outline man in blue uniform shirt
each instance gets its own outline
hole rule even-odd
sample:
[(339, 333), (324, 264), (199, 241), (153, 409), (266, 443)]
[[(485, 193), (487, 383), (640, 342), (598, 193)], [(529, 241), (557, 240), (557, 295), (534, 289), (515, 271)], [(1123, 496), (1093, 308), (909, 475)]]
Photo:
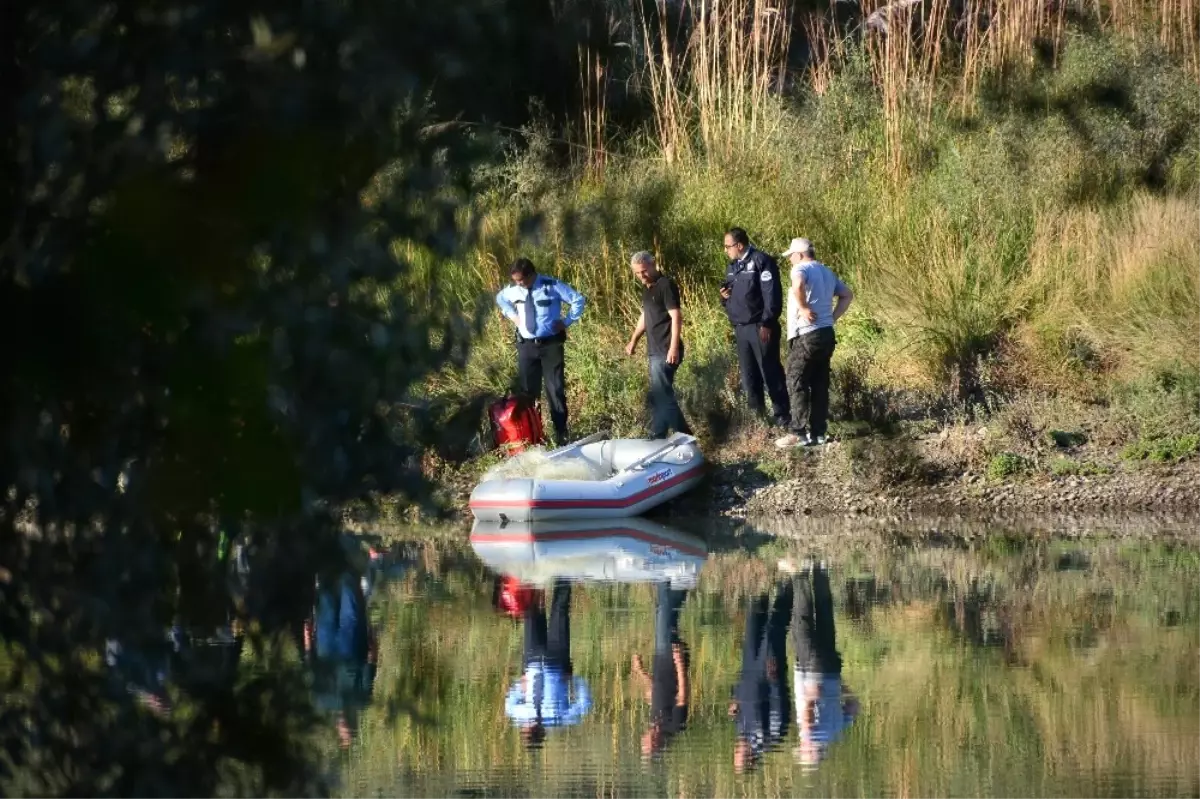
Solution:
[(544, 740), (547, 727), (563, 727), (578, 724), (591, 708), (591, 694), (586, 680), (574, 674), (570, 646), (570, 622), (571, 584), (565, 580), (556, 578), (552, 589), (549, 619), (542, 598), (528, 604), (524, 610), (524, 667), (522, 675), (509, 689), (505, 698), (505, 713), (521, 731), (522, 740), (530, 747), (539, 746)]
[(751, 246), (745, 230), (735, 227), (729, 229), (724, 236), (724, 249), (729, 261), (725, 280), (720, 289), (721, 302), (734, 328), (742, 385), (752, 409), (758, 413), (765, 413), (764, 384), (772, 402), (774, 422), (785, 427), (790, 423), (790, 405), (785, 376), (780, 358), (780, 330), (779, 317), (782, 311), (783, 295), (776, 261), (769, 255)]
[[(563, 345), (566, 339), (566, 329), (580, 319), (585, 306), (584, 296), (562, 281), (538, 274), (532, 262), (526, 258), (518, 258), (510, 267), (511, 284), (496, 295), (496, 302), (503, 316), (513, 323), (517, 331), (518, 379), (521, 390), (532, 399), (537, 398), (544, 383), (557, 445), (562, 446), (568, 442), (567, 413)], [(562, 312), (564, 303), (569, 307), (564, 319)]]

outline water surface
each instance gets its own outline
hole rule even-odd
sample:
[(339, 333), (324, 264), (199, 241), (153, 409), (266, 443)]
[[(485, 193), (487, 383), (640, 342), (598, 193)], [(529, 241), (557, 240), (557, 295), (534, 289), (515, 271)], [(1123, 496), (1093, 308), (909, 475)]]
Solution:
[[(371, 601), (380, 643), (374, 697), (357, 719), (354, 743), (339, 756), (346, 794), (417, 796), (944, 796), (1200, 796), (1200, 553), (1154, 520), (1126, 522), (1097, 537), (1079, 538), (1079, 523), (1041, 519), (1036, 536), (995, 525), (940, 522), (937, 533), (903, 523), (808, 522), (792, 527), (726, 529), (706, 520), (597, 529), (576, 525), (536, 533), (514, 527), (498, 538), (472, 541), (465, 527), (388, 532), (397, 565)], [(531, 733), (521, 676), (576, 685), (560, 720)], [(540, 591), (542, 612), (503, 608), (517, 581)], [(815, 561), (798, 575), (779, 570), (780, 558)], [(554, 637), (569, 623), (569, 653)], [(745, 656), (747, 630), (761, 645)], [(557, 716), (542, 692), (544, 718)], [(539, 591), (520, 596), (537, 608)]]

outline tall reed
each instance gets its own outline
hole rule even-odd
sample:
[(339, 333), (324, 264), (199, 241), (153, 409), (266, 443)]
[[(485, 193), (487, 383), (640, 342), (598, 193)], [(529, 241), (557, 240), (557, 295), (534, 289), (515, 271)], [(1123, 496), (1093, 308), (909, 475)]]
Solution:
[(688, 26), (683, 42), (671, 41), (666, 0), (657, 0), (657, 19), (641, 16), (642, 37), (649, 59), (647, 66), (655, 122), (665, 160), (670, 163), (693, 154), (692, 137), (698, 141), (704, 159), (726, 162), (744, 149), (755, 149), (771, 132), (775, 119), (768, 111), (768, 97), (782, 84), (784, 61), (790, 41), (791, 21), (787, 5), (779, 0), (684, 0), (680, 4), (679, 18)]

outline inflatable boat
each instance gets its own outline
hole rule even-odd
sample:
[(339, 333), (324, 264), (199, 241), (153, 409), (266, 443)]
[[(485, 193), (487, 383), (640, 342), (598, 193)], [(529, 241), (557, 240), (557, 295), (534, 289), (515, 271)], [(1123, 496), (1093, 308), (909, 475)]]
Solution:
[(497, 522), (475, 522), (470, 537), (471, 547), (487, 567), (498, 574), (513, 577), (528, 585), (543, 585), (557, 578), (583, 582), (670, 582), (675, 589), (692, 588), (707, 557), (707, 548), (703, 540), (687, 533), (640, 517), (622, 519), (568, 520), (502, 524)]
[(582, 467), (600, 479), (562, 479), (531, 477), (485, 479), (472, 490), (469, 505), (476, 520), (506, 523), (566, 519), (624, 518), (638, 515), (694, 487), (703, 477), (705, 460), (693, 436), (677, 433), (667, 439), (608, 439), (606, 433), (599, 433), (545, 454), (545, 462)]

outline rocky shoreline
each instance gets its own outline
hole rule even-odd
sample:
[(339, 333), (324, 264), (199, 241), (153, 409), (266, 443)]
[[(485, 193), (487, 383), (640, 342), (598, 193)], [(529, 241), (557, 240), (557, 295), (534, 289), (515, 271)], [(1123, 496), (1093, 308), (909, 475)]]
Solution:
[[(712, 462), (706, 482), (655, 512), (670, 517), (717, 516), (732, 520), (791, 517), (851, 517), (940, 516), (1003, 517), (1026, 513), (1067, 514), (1158, 512), (1186, 518), (1200, 518), (1200, 459), (1168, 464), (1157, 464), (1092, 476), (1055, 476), (1040, 474), (995, 481), (974, 472), (932, 481), (903, 481), (891, 485), (873, 486), (817, 464), (798, 469), (799, 474), (772, 474), (758, 462)], [(469, 519), (468, 499), (475, 480), (463, 472), (442, 484), (442, 512), (452, 518)]]
[[(959, 478), (928, 483), (903, 483), (874, 490), (816, 473), (776, 481), (747, 465), (717, 466), (711, 474), (711, 491), (696, 493), (709, 498), (703, 510), (737, 518), (790, 515), (891, 515), (897, 513), (952, 513), (956, 515), (1006, 515), (1015, 512), (1066, 513), (1128, 511), (1165, 511), (1200, 516), (1200, 463), (1193, 461), (1096, 476), (1055, 477), (1044, 475), (993, 482), (980, 475), (967, 474)], [(695, 500), (679, 498), (681, 507)]]

